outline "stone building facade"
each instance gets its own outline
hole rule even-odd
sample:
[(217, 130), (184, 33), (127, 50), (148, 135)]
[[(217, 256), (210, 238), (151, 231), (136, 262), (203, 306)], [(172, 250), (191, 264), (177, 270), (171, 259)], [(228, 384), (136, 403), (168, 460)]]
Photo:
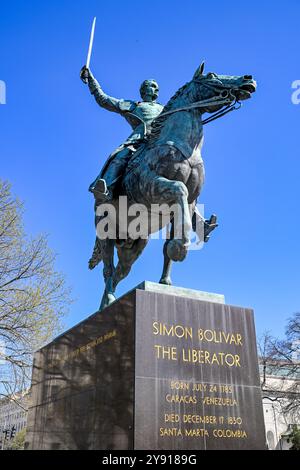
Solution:
[(291, 445), (289, 438), (294, 426), (300, 427), (300, 364), (289, 364), (275, 363), (265, 368), (261, 365), (262, 395), (267, 444), (270, 450), (288, 450)]
[(9, 447), (12, 440), (22, 429), (26, 428), (27, 420), (27, 413), (29, 401), (29, 392), (30, 391), (26, 390), (17, 394), (13, 398), (4, 397), (0, 399), (0, 450), (4, 450), (4, 449)]

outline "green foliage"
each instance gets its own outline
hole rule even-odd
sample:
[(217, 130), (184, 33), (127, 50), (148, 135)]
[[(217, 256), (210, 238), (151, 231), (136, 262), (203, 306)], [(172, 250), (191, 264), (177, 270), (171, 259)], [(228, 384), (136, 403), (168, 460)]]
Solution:
[(300, 450), (300, 428), (299, 428), (295, 425), (293, 428), (292, 432), (289, 437), (288, 442), (290, 442), (292, 445), (289, 450)]
[(62, 328), (62, 320), (66, 313), (70, 300), (70, 292), (66, 287), (63, 275), (57, 272), (54, 267), (55, 256), (48, 246), (46, 237), (42, 235), (32, 238), (26, 235), (23, 226), (23, 204), (11, 194), (11, 188), (8, 182), (0, 180), (0, 394), (9, 395), (26, 388), (30, 379), (33, 351), (51, 340)]
[(24, 428), (18, 433), (17, 433), (10, 446), (11, 449), (14, 450), (23, 450), (24, 448), (26, 433), (26, 428)]

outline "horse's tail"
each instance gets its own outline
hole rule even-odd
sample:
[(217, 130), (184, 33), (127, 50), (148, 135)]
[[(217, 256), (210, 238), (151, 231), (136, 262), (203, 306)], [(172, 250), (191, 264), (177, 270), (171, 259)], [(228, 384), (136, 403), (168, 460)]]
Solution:
[(93, 253), (89, 261), (89, 269), (93, 269), (101, 262), (103, 258), (102, 253), (102, 247), (101, 242), (98, 237), (96, 237)]

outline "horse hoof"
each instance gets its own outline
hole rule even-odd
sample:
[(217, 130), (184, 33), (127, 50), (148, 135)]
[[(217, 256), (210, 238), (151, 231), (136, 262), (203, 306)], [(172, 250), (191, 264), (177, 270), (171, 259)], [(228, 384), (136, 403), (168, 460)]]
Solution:
[(105, 308), (112, 304), (116, 299), (116, 297), (111, 293), (107, 293), (105, 292), (102, 299), (99, 311), (101, 311)]
[(160, 284), (167, 285), (171, 286), (172, 284), (171, 278), (169, 277), (163, 277), (165, 278), (161, 278), (159, 282)]
[(187, 247), (181, 240), (173, 239), (168, 243), (167, 248), (167, 254), (171, 260), (176, 261), (183, 261), (185, 258), (187, 254)]

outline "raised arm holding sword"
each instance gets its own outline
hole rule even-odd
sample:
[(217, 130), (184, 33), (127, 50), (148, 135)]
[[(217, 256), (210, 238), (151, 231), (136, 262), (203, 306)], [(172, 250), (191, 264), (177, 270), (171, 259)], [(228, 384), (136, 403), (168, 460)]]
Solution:
[[(131, 158), (141, 144), (145, 141), (147, 134), (150, 130), (152, 121), (163, 111), (163, 106), (156, 101), (158, 97), (159, 89), (157, 82), (153, 79), (148, 79), (143, 81), (140, 87), (140, 94), (143, 101), (136, 101), (120, 99), (115, 98), (104, 93), (100, 85), (93, 75), (90, 69), (90, 63), (94, 37), (96, 21), (96, 16), (93, 20), (86, 63), (87, 64), (81, 68), (80, 77), (84, 84), (88, 84), (91, 93), (99, 105), (109, 111), (117, 113), (124, 117), (130, 125), (133, 131), (130, 135), (107, 159), (100, 173), (94, 181), (89, 185), (89, 191), (93, 193), (96, 201), (96, 205), (112, 200), (116, 196), (117, 188)], [(213, 215), (209, 220), (205, 220), (196, 207), (195, 208), (193, 219), (193, 229), (198, 233), (198, 228), (204, 223), (204, 241), (208, 241), (210, 232), (217, 226), (216, 221), (216, 216)], [(199, 233), (199, 238), (203, 235)]]
[(91, 93), (99, 105), (108, 110), (119, 114), (125, 118), (132, 128), (133, 131), (126, 141), (119, 146), (108, 158), (100, 173), (89, 188), (98, 202), (104, 202), (113, 198), (115, 188), (122, 176), (131, 157), (138, 147), (144, 140), (150, 128), (151, 122), (161, 113), (163, 106), (155, 101), (157, 100), (159, 89), (157, 82), (153, 79), (143, 81), (140, 88), (140, 94), (143, 101), (137, 101), (118, 99), (110, 96), (103, 92), (102, 88), (94, 77), (89, 67), (95, 29), (96, 19), (94, 17), (91, 33), (86, 65), (81, 69), (80, 76), (83, 82), (88, 85)]

